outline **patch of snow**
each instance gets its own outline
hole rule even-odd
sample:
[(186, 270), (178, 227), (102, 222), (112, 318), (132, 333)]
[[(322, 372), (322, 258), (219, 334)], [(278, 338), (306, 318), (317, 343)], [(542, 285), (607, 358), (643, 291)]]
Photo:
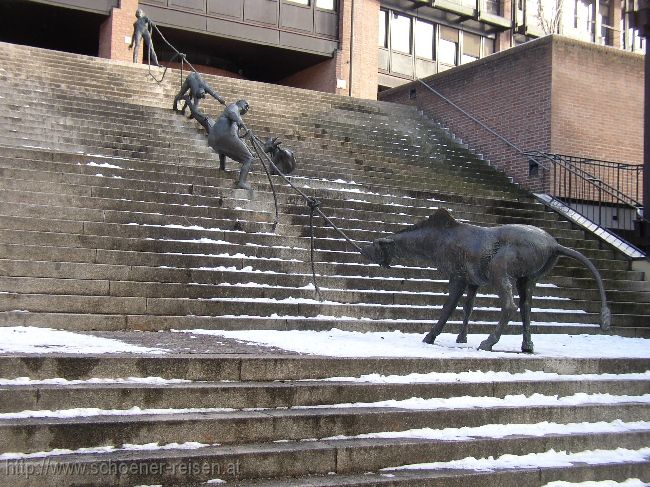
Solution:
[(515, 455), (503, 455), (496, 459), (492, 457), (477, 459), (473, 457), (447, 462), (439, 462), (407, 465), (382, 469), (382, 471), (417, 470), (458, 469), (482, 471), (492, 471), (502, 469), (511, 469), (549, 467), (569, 467), (576, 463), (585, 463), (590, 465), (616, 463), (649, 461), (650, 457), (650, 448), (646, 447), (638, 450), (632, 450), (620, 448), (613, 450), (590, 450), (581, 452), (571, 453), (564, 451), (557, 452), (553, 449), (543, 453), (533, 453), (519, 456)]
[(48, 328), (16, 326), (14, 327), (0, 327), (0, 353), (68, 353), (89, 354), (122, 353), (162, 354), (169, 350), (158, 348), (152, 348), (133, 345), (118, 340)]
[[(334, 328), (328, 331), (320, 331), (240, 330), (236, 331), (195, 329), (182, 331), (197, 334), (220, 336), (271, 346), (294, 352), (324, 356), (343, 357), (427, 357), (435, 358), (444, 357), (513, 357), (512, 352), (519, 352), (521, 348), (521, 335), (503, 335), (492, 352), (477, 350), (478, 345), (487, 335), (469, 334), (467, 344), (456, 344), (456, 334), (442, 333), (433, 346), (422, 342), (423, 334), (405, 333), (400, 331), (384, 332), (367, 332), (345, 331)], [(535, 354), (521, 356), (582, 358), (650, 358), (650, 339), (602, 335), (534, 334)]]

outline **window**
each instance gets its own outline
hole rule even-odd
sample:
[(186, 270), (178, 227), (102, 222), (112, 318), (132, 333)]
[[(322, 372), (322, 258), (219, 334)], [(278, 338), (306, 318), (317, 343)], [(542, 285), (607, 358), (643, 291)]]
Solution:
[(593, 6), (590, 0), (575, 0), (575, 16), (574, 27), (582, 31), (592, 33), (592, 28)]
[(415, 44), (415, 56), (429, 60), (434, 60), (434, 25), (428, 22), (417, 20), (415, 22), (415, 31), (414, 29), (415, 36), (414, 40)]
[(489, 56), (495, 52), (495, 40), (487, 37), (483, 37), (482, 39), (483, 45), (483, 57)]
[(306, 6), (309, 6), (310, 4), (310, 0), (285, 0), (289, 3), (294, 3)]
[(335, 0), (316, 0), (316, 7), (321, 9), (334, 11), (335, 9)]
[(440, 40), (438, 48), (438, 58), (441, 63), (452, 66), (457, 65), (458, 55), (459, 30), (444, 26), (440, 26)]
[(479, 59), (480, 55), (481, 37), (475, 34), (463, 33), (463, 47), (462, 64), (464, 64)]
[(408, 54), (411, 54), (411, 19), (412, 18), (394, 13), (392, 15), (390, 33), (391, 46), (392, 50)]
[(385, 10), (380, 10), (379, 14), (378, 45), (383, 48), (388, 48), (387, 26), (388, 24), (388, 12)]

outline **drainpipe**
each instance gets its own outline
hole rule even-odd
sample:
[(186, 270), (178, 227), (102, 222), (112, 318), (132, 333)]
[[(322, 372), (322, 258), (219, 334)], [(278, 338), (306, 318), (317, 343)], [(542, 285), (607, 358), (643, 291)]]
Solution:
[(352, 85), (353, 63), (353, 58), (354, 36), (354, 28), (355, 0), (352, 0), (351, 7), (351, 17), (350, 40), (350, 44), (349, 67), (349, 97), (352, 97)]
[(633, 11), (628, 13), (631, 26), (639, 30), (639, 34), (645, 39), (646, 47), (646, 53), (644, 57), (644, 74), (645, 78), (644, 85), (644, 153), (643, 176), (643, 191), (644, 221), (641, 221), (641, 227), (640, 232), (646, 242), (650, 242), (650, 49), (648, 49), (648, 43), (650, 40), (650, 0), (634, 0)]

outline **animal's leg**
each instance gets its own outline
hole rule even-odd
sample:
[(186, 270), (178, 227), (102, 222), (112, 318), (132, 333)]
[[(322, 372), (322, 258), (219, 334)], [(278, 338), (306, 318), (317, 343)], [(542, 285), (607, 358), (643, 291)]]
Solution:
[(509, 322), (512, 316), (516, 311), (516, 306), (514, 302), (512, 291), (512, 286), (507, 276), (503, 276), (499, 283), (495, 286), (496, 294), (500, 297), (501, 307), (501, 316), (494, 332), (491, 334), (480, 344), (479, 349), (484, 350), (491, 351), (494, 344), (498, 342), (505, 328)]
[(423, 342), (430, 344), (433, 344), (438, 335), (441, 333), (443, 328), (451, 314), (454, 311), (459, 300), (463, 294), (467, 285), (464, 280), (456, 279), (451, 279), (449, 285), (449, 295), (443, 306), (439, 320), (429, 333), (424, 337)]
[(226, 167), (225, 163), (226, 159), (226, 158), (225, 154), (219, 154), (220, 166), (220, 170), (225, 171)]
[(469, 322), (473, 308), (475, 297), (479, 286), (469, 285), (466, 298), (463, 309), (464, 313), (464, 318), (462, 328), (456, 340), (456, 343), (467, 343), (467, 339), (468, 327)]
[(519, 304), (522, 323), (522, 332), (523, 336), (522, 345), (522, 352), (529, 353), (533, 353), (534, 348), (533, 343), (531, 338), (530, 325), (532, 298), (535, 282), (530, 279), (522, 278), (518, 280), (517, 284), (519, 296)]

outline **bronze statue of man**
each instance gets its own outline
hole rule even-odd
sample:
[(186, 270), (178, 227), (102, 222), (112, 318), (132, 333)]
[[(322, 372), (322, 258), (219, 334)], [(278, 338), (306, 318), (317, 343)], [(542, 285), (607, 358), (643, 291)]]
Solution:
[(145, 59), (149, 58), (152, 65), (160, 66), (154, 49), (151, 35), (152, 35), (154, 23), (144, 14), (143, 9), (137, 9), (135, 15), (137, 19), (134, 23), (134, 30), (129, 48), (129, 49), (133, 49), (133, 62), (138, 63), (138, 55), (140, 42), (144, 38), (145, 45), (147, 49), (145, 53)]
[[(191, 101), (187, 94), (182, 98), (194, 117), (208, 132), (208, 144), (219, 156), (221, 170), (225, 170), (225, 160), (226, 156), (242, 164), (238, 181), (236, 188), (250, 190), (251, 188), (247, 181), (248, 174), (251, 168), (253, 157), (248, 147), (242, 139), (251, 133), (244, 123), (241, 117), (246, 114), (249, 108), (248, 102), (243, 99), (231, 104), (227, 105), (216, 121), (200, 112)], [(242, 128), (244, 132), (240, 137), (239, 132)]]
[[(198, 109), (200, 101), (208, 94), (210, 95), (223, 105), (225, 105), (225, 100), (207, 84), (197, 72), (191, 72), (185, 79), (178, 94), (176, 96), (173, 103), (173, 110), (178, 112), (178, 104), (189, 91), (189, 97), (192, 101), (194, 107)], [(187, 107), (187, 103), (180, 111), (184, 114)]]

